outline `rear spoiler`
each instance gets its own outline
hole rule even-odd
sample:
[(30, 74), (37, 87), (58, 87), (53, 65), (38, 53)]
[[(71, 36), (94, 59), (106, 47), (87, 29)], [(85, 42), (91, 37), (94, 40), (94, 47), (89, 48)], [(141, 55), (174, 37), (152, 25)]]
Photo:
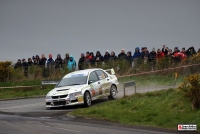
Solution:
[(113, 68), (111, 69), (103, 70), (105, 71), (112, 75), (115, 75), (115, 72)]

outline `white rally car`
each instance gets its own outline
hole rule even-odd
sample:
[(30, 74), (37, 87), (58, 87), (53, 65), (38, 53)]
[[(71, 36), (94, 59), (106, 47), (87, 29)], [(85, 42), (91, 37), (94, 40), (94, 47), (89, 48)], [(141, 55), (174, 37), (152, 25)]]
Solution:
[[(48, 108), (66, 106), (70, 105), (83, 104), (86, 106), (90, 106), (92, 101), (103, 97), (107, 97), (112, 100), (116, 99), (117, 95), (117, 87), (119, 83), (117, 78), (113, 69), (105, 70), (99, 69), (95, 68), (97, 69), (89, 69), (77, 71), (75, 71), (64, 76), (61, 81), (57, 84), (57, 86), (46, 95), (46, 107)], [(111, 72), (110, 74), (107, 72)]]

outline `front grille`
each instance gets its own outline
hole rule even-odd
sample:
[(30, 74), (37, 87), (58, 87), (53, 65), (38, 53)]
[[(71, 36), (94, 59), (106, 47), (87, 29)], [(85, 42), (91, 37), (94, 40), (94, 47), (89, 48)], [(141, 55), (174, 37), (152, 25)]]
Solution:
[(61, 98), (65, 98), (69, 95), (62, 95), (60, 96), (51, 96), (53, 100), (54, 99), (58, 99), (60, 97)]
[(60, 101), (56, 102), (53, 102), (54, 106), (62, 105), (66, 105), (66, 101)]
[(51, 102), (46, 102), (46, 105), (51, 105)]
[(78, 102), (77, 98), (76, 100), (71, 100), (71, 103), (76, 102)]

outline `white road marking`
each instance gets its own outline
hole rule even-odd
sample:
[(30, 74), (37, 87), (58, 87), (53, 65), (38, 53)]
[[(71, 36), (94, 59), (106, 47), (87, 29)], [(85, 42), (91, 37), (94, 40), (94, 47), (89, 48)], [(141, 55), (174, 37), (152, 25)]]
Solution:
[(42, 125), (37, 125), (37, 126), (50, 128), (54, 128), (63, 130), (75, 132), (80, 133), (81, 131), (69, 129), (65, 128), (55, 127)]
[(0, 108), (0, 110), (11, 109), (20, 108), (33, 106), (40, 105), (44, 105), (45, 107), (45, 103), (44, 102), (40, 102), (40, 103), (31, 104), (25, 105), (16, 106), (10, 107)]

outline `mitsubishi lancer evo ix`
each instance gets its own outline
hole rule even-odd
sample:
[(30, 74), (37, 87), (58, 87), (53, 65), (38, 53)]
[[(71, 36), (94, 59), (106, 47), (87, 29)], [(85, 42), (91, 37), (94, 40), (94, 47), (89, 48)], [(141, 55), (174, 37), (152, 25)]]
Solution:
[[(107, 97), (112, 100), (116, 99), (117, 95), (117, 87), (119, 83), (117, 78), (113, 69), (106, 70), (98, 69), (85, 69), (87, 70), (75, 71), (64, 76), (61, 81), (57, 84), (57, 86), (46, 95), (46, 108), (49, 109), (53, 107), (57, 107), (66, 106), (70, 105), (83, 104), (86, 106), (90, 106), (92, 101), (103, 97)], [(110, 74), (107, 72), (111, 72)]]

